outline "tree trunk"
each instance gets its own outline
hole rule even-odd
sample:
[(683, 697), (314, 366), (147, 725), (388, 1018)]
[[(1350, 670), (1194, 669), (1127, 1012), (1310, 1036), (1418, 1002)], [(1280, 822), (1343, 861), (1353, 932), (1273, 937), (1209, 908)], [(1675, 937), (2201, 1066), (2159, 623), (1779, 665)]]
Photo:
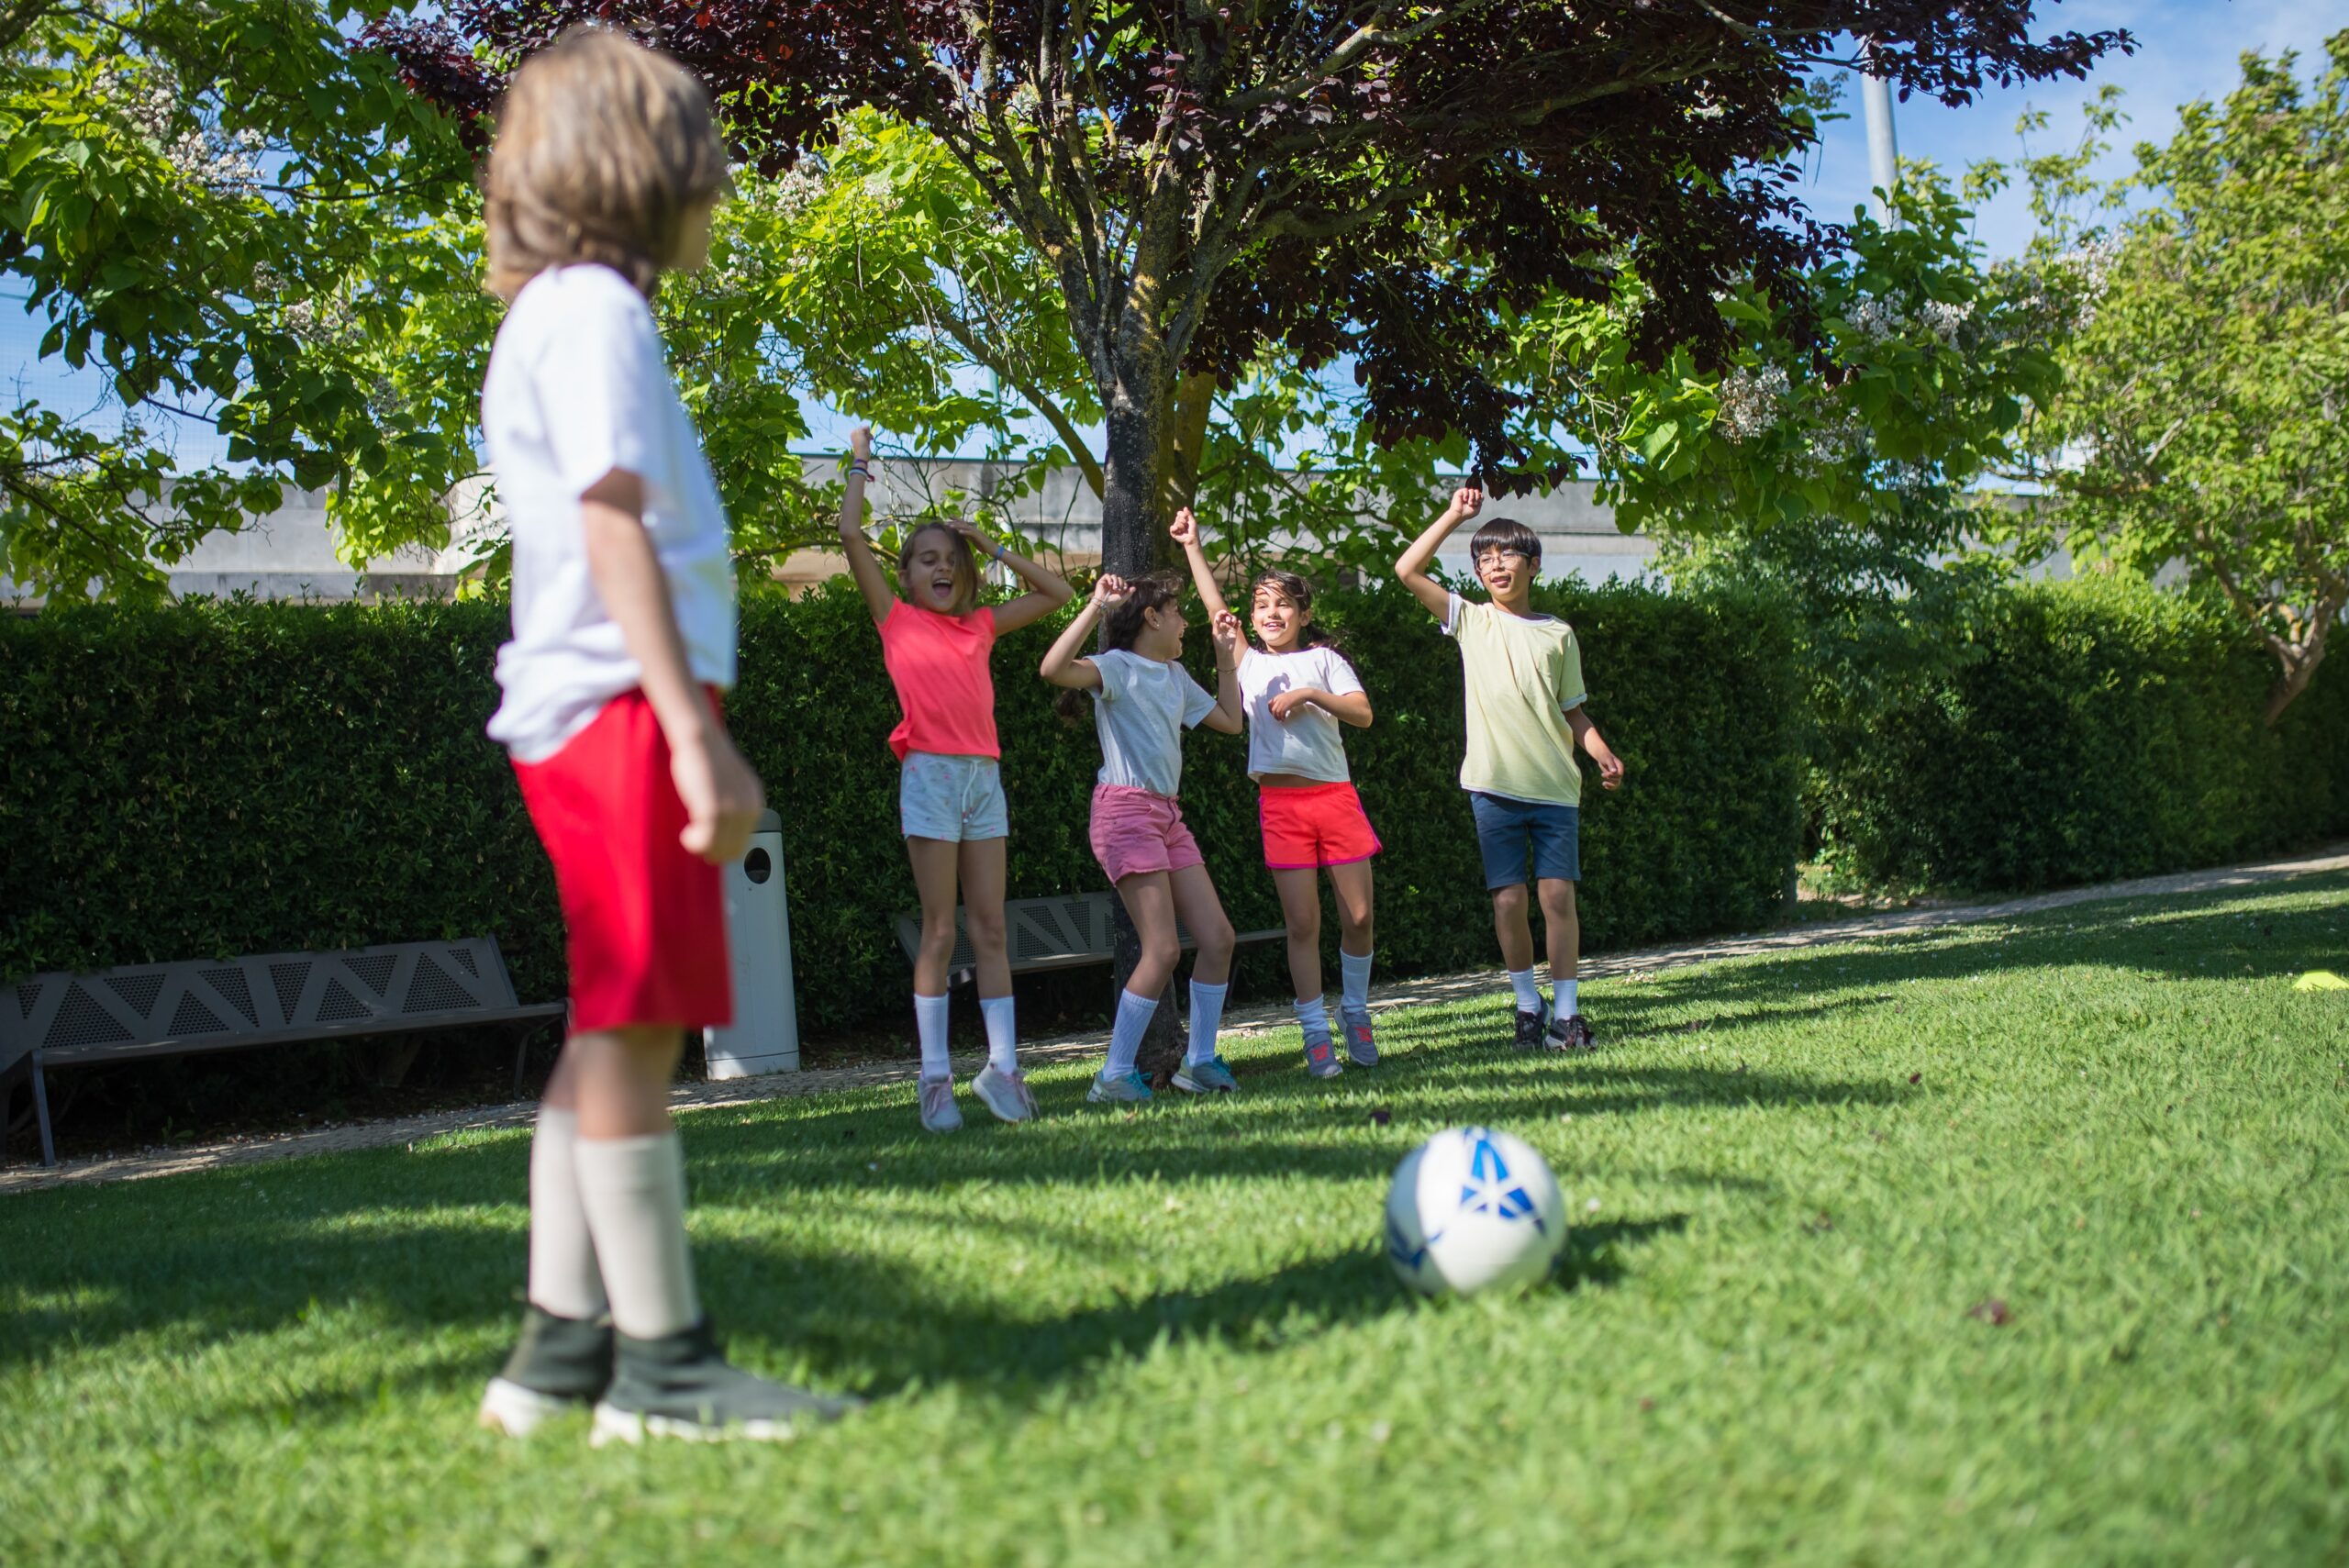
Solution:
[[(1107, 431), (1102, 532), (1103, 571), (1132, 578), (1155, 571), (1171, 557), (1163, 469), (1169, 444), (1164, 438), (1173, 386), (1146, 356), (1120, 354), (1116, 384), (1105, 402)], [(1170, 978), (1146, 1033), (1137, 1061), (1138, 1069), (1157, 1087), (1163, 1087), (1185, 1053), (1187, 1034), (1175, 997), (1177, 988)], [(1140, 939), (1120, 899), (1114, 912), (1113, 1004), (1123, 992), (1140, 957)]]
[(2289, 706), (2308, 686), (2324, 654), (2324, 646), (2321, 640), (2311, 639), (2310, 644), (2294, 650), (2290, 656), (2279, 657), (2280, 673), (2271, 686), (2266, 703), (2265, 722), (2267, 727), (2274, 727)]

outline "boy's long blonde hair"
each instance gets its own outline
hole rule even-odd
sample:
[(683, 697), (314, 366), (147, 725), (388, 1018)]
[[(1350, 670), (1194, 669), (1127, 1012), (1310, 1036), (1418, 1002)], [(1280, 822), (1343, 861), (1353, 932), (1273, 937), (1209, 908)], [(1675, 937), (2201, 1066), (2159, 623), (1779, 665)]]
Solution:
[(729, 186), (726, 154), (707, 90), (676, 61), (606, 28), (574, 27), (521, 65), (505, 94), (484, 185), (489, 290), (508, 301), (540, 271), (572, 262), (599, 262), (618, 271), (649, 297), (662, 270), (675, 259), (685, 216), (696, 205), (719, 196)]

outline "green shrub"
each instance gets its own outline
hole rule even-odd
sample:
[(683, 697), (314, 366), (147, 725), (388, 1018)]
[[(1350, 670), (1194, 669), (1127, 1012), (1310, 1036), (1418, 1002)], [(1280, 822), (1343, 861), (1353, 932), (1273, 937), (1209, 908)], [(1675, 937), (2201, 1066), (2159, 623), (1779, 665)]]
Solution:
[(2273, 673), (2268, 659), (2224, 606), (2199, 597), (2100, 580), (1998, 588), (1979, 600), (1962, 631), (1980, 656), (1957, 661), (1877, 715), (1865, 736), (1827, 738), (1846, 763), (1817, 783), (1826, 849), (1842, 868), (1867, 881), (1962, 889), (2024, 889), (2161, 873), (2300, 845), (2349, 828), (2349, 677), (2328, 666), (2273, 729), (2262, 724), (2263, 700)]
[[(561, 995), (562, 942), (552, 887), (503, 755), (482, 732), (495, 701), (491, 656), (507, 630), (502, 605), (323, 606), (230, 603), (136, 609), (61, 606), (0, 629), (0, 974), (487, 932), (498, 937), (525, 998)], [(1755, 601), (1611, 588), (1544, 593), (1581, 634), (1594, 713), (1631, 770), (1620, 794), (1586, 791), (1585, 940), (1595, 949), (1755, 926), (1774, 911), (1800, 837), (1790, 636), (1782, 615)], [(862, 602), (838, 584), (804, 602), (752, 598), (743, 607), (741, 675), (729, 717), (783, 818), (801, 1016), (810, 1029), (840, 1029), (902, 1012), (908, 973), (892, 923), (916, 899), (896, 826), (896, 766), (884, 741), (896, 711)], [(1378, 706), (1378, 723), (1348, 738), (1357, 781), (1383, 840), (1376, 945), (1388, 975), (1491, 962), (1495, 953), (1469, 811), (1456, 782), (1464, 729), (1458, 656), (1417, 603), (1389, 588), (1321, 596)], [(1012, 838), (1010, 893), (1021, 897), (1102, 886), (1085, 836), (1087, 796), (1099, 755), (1089, 728), (1063, 724), (1034, 669), (1055, 628), (1044, 625), (1006, 639), (995, 663)], [(1278, 904), (1262, 863), (1243, 740), (1199, 729), (1187, 740), (1185, 806), (1241, 929), (1278, 927)], [(1206, 637), (1194, 632), (1194, 668), (1210, 681)]]

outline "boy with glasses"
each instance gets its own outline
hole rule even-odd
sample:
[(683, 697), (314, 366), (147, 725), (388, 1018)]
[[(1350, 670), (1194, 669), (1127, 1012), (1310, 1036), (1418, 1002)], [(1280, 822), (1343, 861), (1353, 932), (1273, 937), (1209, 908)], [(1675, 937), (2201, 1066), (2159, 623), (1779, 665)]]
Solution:
[[(1490, 595), (1486, 603), (1464, 600), (1428, 575), (1438, 551), (1459, 524), (1481, 511), (1484, 494), (1471, 485), (1458, 490), (1447, 508), (1397, 561), (1396, 574), (1439, 620), (1461, 650), (1465, 689), (1466, 747), (1460, 781), (1470, 795), (1499, 942), (1516, 1000), (1516, 1046), (1571, 1052), (1594, 1049), (1595, 1034), (1576, 1006), (1579, 768), (1573, 753), (1577, 743), (1594, 759), (1605, 788), (1619, 787), (1624, 769), (1586, 713), (1578, 644), (1567, 622), (1532, 610), (1531, 599), (1542, 556), (1537, 536), (1515, 518), (1496, 517), (1479, 528), (1469, 545), (1474, 571)], [(1553, 995), (1547, 1006), (1535, 982), (1527, 884), (1533, 884), (1543, 911)]]

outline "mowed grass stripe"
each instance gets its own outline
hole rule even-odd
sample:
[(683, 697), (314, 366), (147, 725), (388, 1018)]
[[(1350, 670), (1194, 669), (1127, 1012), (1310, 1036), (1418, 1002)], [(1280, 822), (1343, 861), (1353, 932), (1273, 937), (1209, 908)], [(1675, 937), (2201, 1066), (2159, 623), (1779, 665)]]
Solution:
[[(1126, 1115), (1082, 1107), (1085, 1068), (1039, 1071), (1044, 1121), (925, 1137), (901, 1087), (686, 1117), (703, 1287), (740, 1357), (765, 1371), (875, 1397), (863, 1417), (789, 1447), (588, 1451), (582, 1419), (523, 1446), (475, 1433), (471, 1407), (510, 1333), (523, 1257), (526, 1135), (475, 1133), (395, 1150), (11, 1198), (0, 1207), (0, 1560), (14, 1562), (1465, 1562), (1513, 1552), (1581, 1563), (2339, 1561), (2349, 1529), (2349, 997), (2291, 991), (2299, 971), (2349, 965), (2349, 877), (2260, 893), (2079, 906), (2019, 920), (1593, 983), (1585, 994), (1608, 1051), (1567, 1062), (1507, 1051), (1507, 998), (1385, 1016), (1385, 1067), (1318, 1085), (1301, 1074), (1294, 1032), (1234, 1042), (1241, 1095)], [(1513, 1301), (1416, 1304), (1395, 1286), (1376, 1243), (1386, 1174), (1430, 1131), (1473, 1120), (1517, 1130), (1556, 1168), (1576, 1229), (1555, 1286)]]

